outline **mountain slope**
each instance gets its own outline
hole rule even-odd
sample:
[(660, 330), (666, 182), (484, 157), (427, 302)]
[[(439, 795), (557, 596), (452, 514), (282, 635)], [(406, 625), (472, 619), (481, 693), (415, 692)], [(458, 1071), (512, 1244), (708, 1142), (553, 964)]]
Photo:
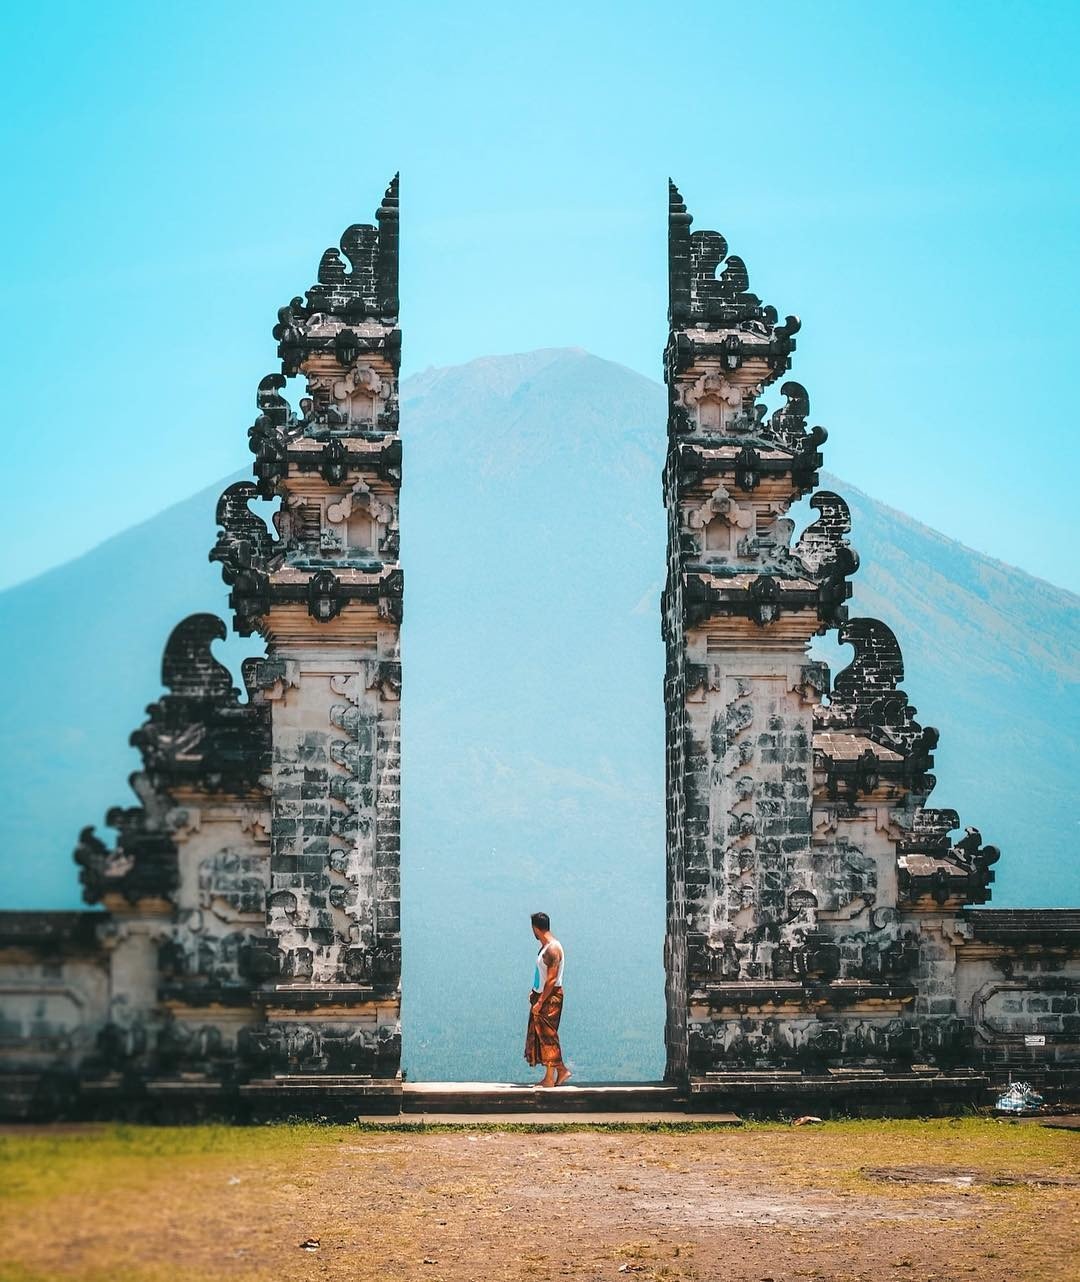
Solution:
[[(659, 385), (582, 351), (550, 350), (481, 360), (414, 376), (403, 385), (403, 557), (406, 567), (403, 844), (406, 1066), (412, 1076), (520, 1077), (524, 1003), (533, 958), (527, 913), (549, 910), (568, 950), (566, 1043), (584, 1078), (656, 1075), (662, 1065), (663, 755), (658, 597), (663, 577), (664, 524), (659, 483), (666, 395)], [(1069, 808), (1080, 757), (1075, 735), (1080, 599), (972, 551), (832, 479), (822, 480), (850, 498), (860, 558), (854, 609), (882, 617), (897, 630), (907, 661), (907, 688), (924, 721), (942, 728), (936, 804), (953, 805), (1003, 851), (995, 904), (1061, 904), (1080, 901), (1075, 815)], [(0, 732), (0, 761), (9, 785), (0, 824), (3, 900), (9, 906), (74, 906), (78, 893), (70, 852), (79, 828), (128, 796), (123, 777), (138, 764), (126, 738), (158, 691), (161, 646), (175, 621), (195, 609), (226, 614), (224, 588), (205, 556), (214, 539), (213, 504), (230, 477), (48, 574), (0, 594), (8, 717)], [(466, 949), (472, 979), (466, 1015), (444, 977)], [(232, 640), (222, 653), (233, 665), (256, 645)]]

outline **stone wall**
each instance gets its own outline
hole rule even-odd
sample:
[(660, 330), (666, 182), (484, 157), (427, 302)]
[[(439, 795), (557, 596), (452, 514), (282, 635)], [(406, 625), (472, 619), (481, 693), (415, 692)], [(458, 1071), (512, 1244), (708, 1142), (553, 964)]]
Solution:
[(0, 1083), (0, 1107), (6, 1115), (23, 1115), (36, 1105), (58, 1110), (72, 1093), (71, 1085), (84, 1064), (96, 1054), (96, 1034), (108, 1021), (109, 987), (109, 955), (105, 947), (107, 916), (96, 912), (8, 913), (0, 914), (0, 1061), (4, 1065)]

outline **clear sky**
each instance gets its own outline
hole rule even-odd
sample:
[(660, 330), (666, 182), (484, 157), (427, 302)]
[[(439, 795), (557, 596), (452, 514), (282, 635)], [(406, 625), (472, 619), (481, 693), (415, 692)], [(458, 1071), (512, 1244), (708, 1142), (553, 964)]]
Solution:
[(349, 222), (369, 219), (390, 173), (401, 168), (405, 372), (493, 353), (575, 344), (658, 378), (665, 331), (665, 177), (675, 175), (700, 226), (720, 229), (748, 263), (755, 292), (804, 321), (794, 373), (810, 390), (814, 418), (829, 428), (828, 465), (833, 472), (958, 539), (1078, 591), (1075, 515), (1078, 444), (1073, 378), (1077, 346), (1077, 65), (1080, 4), (1070, 3), (694, 3), (289, 3), (5, 5), (0, 44), (3, 289), (6, 323), (0, 356), (8, 396), (7, 507), (0, 586), (31, 576), (249, 462), (245, 438), (258, 377), (272, 369), (275, 309), (310, 284), (320, 254)]

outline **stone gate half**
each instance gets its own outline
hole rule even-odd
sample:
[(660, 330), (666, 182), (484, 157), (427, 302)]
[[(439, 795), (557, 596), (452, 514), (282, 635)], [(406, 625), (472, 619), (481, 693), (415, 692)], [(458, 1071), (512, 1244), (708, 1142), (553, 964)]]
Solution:
[[(398, 510), (402, 458), (398, 419), (398, 178), (393, 178), (371, 225), (352, 225), (320, 262), (315, 285), (280, 310), (274, 327), (281, 367), (258, 384), (256, 419), (248, 434), (256, 479), (229, 486), (216, 507), (219, 533), (209, 559), (220, 563), (237, 632), (266, 638), (266, 657), (244, 663), (245, 700), (210, 651), (227, 629), (215, 615), (189, 616), (169, 636), (161, 669), (166, 692), (131, 738), (144, 763), (130, 781), (140, 804), (105, 816), (118, 837), (111, 847), (87, 827), (76, 850), (86, 901), (105, 907), (100, 914), (3, 914), (0, 923), (0, 953), (15, 981), (5, 996), (4, 1086), (10, 1111), (34, 1101), (45, 1110), (76, 1093), (103, 1108), (166, 1099), (275, 1112), (304, 1111), (311, 1098), (343, 1093), (366, 1108), (396, 1108), (400, 1092), (399, 715), (402, 602)], [(249, 506), (259, 499), (278, 501), (273, 532)], [(295, 409), (283, 395), (289, 378), (300, 375), (307, 386)]]
[[(668, 448), (663, 483), (669, 534), (662, 625), (666, 648), (667, 836), (667, 1073), (696, 1094), (743, 1098), (902, 1096), (938, 1101), (980, 1093), (981, 1069), (1010, 1067), (1057, 1081), (1076, 1065), (1080, 1036), (1076, 1001), (1080, 913), (972, 911), (988, 899), (998, 852), (951, 810), (927, 808), (937, 731), (921, 724), (900, 684), (905, 672), (896, 636), (878, 619), (848, 617), (849, 579), (858, 567), (844, 498), (816, 488), (826, 431), (809, 423), (809, 394), (793, 380), (781, 384), (782, 406), (769, 412), (761, 396), (788, 371), (800, 323), (752, 295), (745, 264), (715, 231), (696, 231), (677, 188), (669, 191), (669, 337), (663, 362), (669, 395)], [(810, 639), (831, 630), (854, 649), (854, 660), (831, 684), (828, 667), (807, 657)], [(816, 517), (796, 540), (788, 510), (807, 494)]]

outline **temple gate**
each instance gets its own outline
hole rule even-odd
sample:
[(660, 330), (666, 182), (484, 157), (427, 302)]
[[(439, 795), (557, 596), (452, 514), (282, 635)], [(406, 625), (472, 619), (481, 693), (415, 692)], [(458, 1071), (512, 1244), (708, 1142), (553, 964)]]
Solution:
[[(218, 617), (200, 613), (180, 622), (164, 646), (163, 693), (132, 738), (144, 765), (130, 780), (139, 804), (108, 811), (113, 846), (84, 828), (75, 854), (90, 912), (0, 913), (0, 1113), (7, 1116), (351, 1116), (401, 1107), (400, 738), (402, 575), (399, 558), (398, 178), (393, 179), (371, 225), (353, 225), (321, 260), (315, 285), (280, 310), (274, 332), (281, 367), (260, 382), (250, 440), (255, 476), (224, 491), (211, 560), (220, 563), (237, 633), (265, 637), (266, 656), (244, 662), (245, 699), (210, 649), (228, 630)], [(896, 638), (881, 621), (847, 617), (857, 560), (844, 499), (817, 487), (825, 429), (810, 425), (807, 390), (788, 380), (771, 412), (761, 398), (788, 370), (799, 326), (750, 293), (747, 269), (716, 232), (697, 231), (675, 186), (669, 192), (668, 448), (663, 480), (669, 534), (663, 608), (667, 750), (667, 1090), (654, 1098), (749, 1108), (942, 1111), (985, 1099), (988, 1086), (1019, 1070), (1051, 1091), (1076, 1093), (1080, 1072), (1080, 911), (984, 910), (998, 852), (952, 811), (928, 808), (937, 731), (922, 725), (901, 686), (904, 665)], [(835, 629), (855, 658), (835, 679), (807, 653), (812, 637)], [(806, 495), (816, 516), (796, 540), (789, 509)], [(250, 505), (276, 500), (272, 531)], [(306, 382), (296, 406), (287, 395), (291, 378)], [(518, 1106), (496, 1091), (486, 1107)]]

